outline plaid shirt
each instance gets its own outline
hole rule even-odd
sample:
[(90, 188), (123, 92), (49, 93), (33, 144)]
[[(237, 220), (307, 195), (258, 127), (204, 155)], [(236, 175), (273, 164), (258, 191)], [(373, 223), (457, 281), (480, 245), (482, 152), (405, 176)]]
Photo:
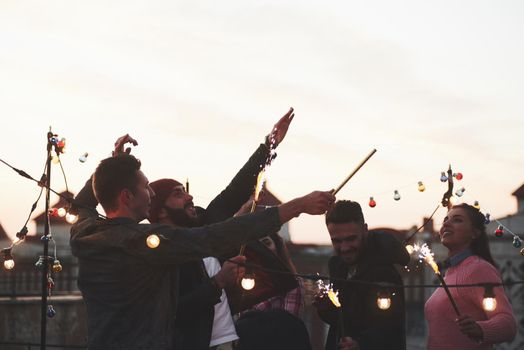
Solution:
[(261, 311), (273, 309), (283, 309), (287, 311), (297, 317), (299, 318), (304, 305), (304, 294), (303, 283), (301, 279), (297, 279), (299, 286), (285, 294), (276, 296), (254, 305), (252, 309)]

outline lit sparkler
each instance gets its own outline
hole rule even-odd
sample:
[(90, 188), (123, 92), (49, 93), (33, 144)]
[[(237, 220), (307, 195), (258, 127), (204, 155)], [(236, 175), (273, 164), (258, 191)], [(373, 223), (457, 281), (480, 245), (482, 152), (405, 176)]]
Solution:
[(343, 315), (343, 309), (338, 297), (338, 291), (335, 292), (333, 289), (333, 283), (325, 284), (323, 280), (319, 279), (316, 283), (318, 288), (317, 298), (329, 298), (332, 304), (337, 308), (339, 317), (339, 321), (340, 337), (344, 337), (345, 333)]
[(420, 259), (424, 260), (433, 270), (437, 276), (448, 297), (457, 316), (461, 315), (459, 310), (454, 299), (453, 298), (445, 281), (439, 270), (438, 266), (435, 261), (433, 253), (428, 246), (424, 243), (423, 245), (419, 247), (418, 251)]

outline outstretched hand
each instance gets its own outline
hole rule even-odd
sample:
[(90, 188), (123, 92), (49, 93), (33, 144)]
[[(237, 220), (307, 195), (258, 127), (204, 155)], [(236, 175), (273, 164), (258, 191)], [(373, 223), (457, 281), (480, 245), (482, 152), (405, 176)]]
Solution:
[(122, 136), (115, 141), (114, 147), (115, 147), (113, 152), (112, 153), (113, 156), (118, 156), (118, 155), (126, 153), (126, 154), (130, 154), (131, 150), (131, 146), (124, 149), (125, 145), (129, 143), (133, 145), (133, 146), (137, 146), (138, 142), (128, 134), (127, 134), (123, 136)]
[(290, 124), (294, 117), (294, 110), (291, 106), (289, 110), (276, 124), (275, 124), (271, 132), (268, 136), (269, 140), (273, 139), (275, 148), (280, 144), (285, 137), (288, 130)]

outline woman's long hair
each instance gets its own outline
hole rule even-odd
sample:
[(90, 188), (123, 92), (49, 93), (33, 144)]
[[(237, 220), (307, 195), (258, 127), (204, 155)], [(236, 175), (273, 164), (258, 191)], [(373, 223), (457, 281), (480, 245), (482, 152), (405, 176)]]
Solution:
[(458, 208), (464, 209), (471, 221), (474, 228), (479, 230), (480, 234), (477, 238), (473, 239), (470, 245), (470, 249), (472, 250), (473, 254), (478, 256), (482, 258), (491, 264), (495, 267), (497, 267), (496, 263), (495, 263), (491, 254), (485, 224), (485, 216), (476, 208), (472, 206), (465, 203), (454, 206), (453, 205), (453, 209)]

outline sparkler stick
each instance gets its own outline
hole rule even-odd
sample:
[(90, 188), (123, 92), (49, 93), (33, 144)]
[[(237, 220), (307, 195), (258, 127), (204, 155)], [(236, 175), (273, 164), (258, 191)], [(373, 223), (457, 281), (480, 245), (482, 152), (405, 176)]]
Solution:
[(338, 310), (338, 319), (340, 334), (340, 338), (344, 337), (345, 333), (343, 314), (343, 309), (341, 304), (338, 298), (338, 290), (336, 293), (333, 289), (331, 283), (326, 285), (322, 280), (318, 280), (316, 283), (319, 289), (318, 297), (322, 298), (327, 297), (331, 302)]
[(374, 149), (373, 149), (364, 160), (362, 160), (360, 164), (354, 169), (352, 173), (350, 173), (342, 183), (333, 191), (333, 195), (336, 195), (351, 178), (357, 173), (360, 169), (374, 154), (378, 150)]
[[(264, 170), (261, 170), (257, 178), (257, 182), (255, 186), (253, 202), (250, 211), (251, 214), (255, 211), (258, 199), (263, 186), (264, 180), (265, 182), (264, 173), (265, 175)], [(240, 248), (239, 255), (243, 255), (246, 247), (246, 244), (242, 244)]]
[(440, 272), (438, 267), (433, 257), (433, 254), (427, 244), (425, 244), (420, 247), (420, 252), (419, 257), (425, 261), (434, 271), (438, 278), (448, 297), (457, 316), (461, 316), (460, 312), (456, 304), (443, 277)]

